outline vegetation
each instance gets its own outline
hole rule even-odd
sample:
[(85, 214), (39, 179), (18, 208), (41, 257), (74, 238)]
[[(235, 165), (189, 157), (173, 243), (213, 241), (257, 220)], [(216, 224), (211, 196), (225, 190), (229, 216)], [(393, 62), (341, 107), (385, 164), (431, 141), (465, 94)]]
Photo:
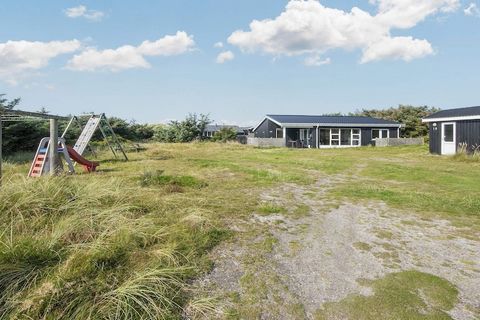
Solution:
[(444, 311), (452, 309), (457, 300), (458, 291), (452, 284), (445, 280), (435, 276), (415, 271), (407, 271), (403, 272), (388, 274), (385, 278), (374, 281), (364, 281), (363, 285), (372, 286), (375, 293), (371, 296), (351, 295), (342, 301), (334, 303), (326, 303), (323, 308), (317, 312), (316, 319), (337, 319), (341, 318), (346, 319), (370, 320), (381, 319), (450, 319), (450, 316)]
[[(7, 162), (0, 197), (0, 226), (3, 231), (0, 236), (0, 313), (2, 318), (65, 319), (142, 319), (181, 318), (185, 312), (202, 315), (217, 312), (213, 298), (196, 298), (192, 290), (192, 280), (212, 268), (208, 255), (210, 250), (222, 241), (241, 236), (232, 232), (230, 226), (249, 219), (254, 212), (266, 215), (283, 212), (287, 209), (259, 199), (260, 190), (283, 183), (308, 184), (316, 182), (315, 173), (325, 177), (339, 175), (345, 178), (326, 196), (351, 201), (382, 200), (393, 206), (414, 210), (424, 219), (440, 217), (460, 226), (467, 237), (474, 237), (479, 230), (480, 210), (478, 176), (480, 172), (480, 163), (429, 155), (426, 147), (415, 146), (377, 149), (370, 147), (339, 150), (256, 149), (236, 144), (201, 143), (188, 144), (145, 144), (147, 151), (129, 154), (130, 162), (108, 161), (109, 154), (101, 155), (99, 173), (36, 179), (25, 179), (29, 164)], [(376, 294), (370, 297), (350, 297), (336, 304), (326, 305), (318, 316), (358, 315), (359, 319), (416, 317), (422, 304), (412, 292), (422, 292), (431, 304), (431, 317), (442, 317), (457, 299), (456, 290), (446, 280), (415, 272), (391, 275), (370, 284)], [(258, 314), (245, 304), (249, 301), (255, 302), (266, 292), (258, 284), (261, 277), (247, 272), (242, 279), (247, 297), (238, 298), (228, 313), (243, 319)], [(260, 265), (259, 259), (266, 259), (278, 240), (272, 235), (255, 244), (258, 256), (249, 257), (248, 266)], [(308, 215), (309, 207), (299, 204), (294, 216)], [(402, 300), (402, 310), (392, 305), (394, 292)], [(302, 306), (292, 306), (292, 314), (302, 314)], [(359, 306), (374, 306), (370, 314)], [(255, 239), (256, 230), (247, 230), (248, 235)], [(274, 283), (277, 279), (269, 276), (264, 283)]]
[(422, 106), (417, 107), (406, 105), (398, 105), (400, 106), (381, 110), (371, 109), (363, 109), (355, 113), (357, 115), (378, 118), (395, 121), (405, 124), (405, 127), (401, 129), (401, 135), (404, 137), (426, 137), (428, 134), (428, 125), (421, 122), (421, 119), (433, 113), (440, 111), (440, 109), (434, 107)]
[[(33, 153), (41, 139), (49, 135), (49, 125), (48, 121), (31, 121), (11, 122), (7, 122), (3, 123), (3, 149), (4, 155), (9, 156), (22, 151)], [(144, 141), (152, 139), (154, 134), (154, 127), (146, 124), (139, 124), (132, 121), (129, 122), (120, 118), (112, 117), (107, 119), (117, 135), (124, 139), (134, 141)], [(11, 110), (18, 107), (21, 101), (20, 97), (9, 101), (4, 94), (0, 94), (0, 109), (6, 109)], [(83, 129), (77, 126), (72, 126), (65, 137), (68, 143), (74, 143)], [(59, 121), (59, 129), (61, 133), (67, 127), (68, 121)], [(101, 133), (97, 132), (93, 138), (94, 142), (103, 140)], [(49, 113), (44, 107), (37, 112), (46, 114)], [(81, 117), (81, 123), (85, 124), (87, 117)]]
[(235, 141), (237, 137), (237, 133), (236, 130), (230, 127), (223, 127), (217, 132), (216, 132), (212, 139), (214, 141), (220, 142)]
[(211, 121), (207, 115), (201, 114), (200, 115), (194, 114), (190, 114), (182, 121), (172, 121), (167, 125), (162, 125), (156, 126), (154, 136), (155, 140), (162, 142), (189, 142), (202, 139), (202, 135), (206, 127)]

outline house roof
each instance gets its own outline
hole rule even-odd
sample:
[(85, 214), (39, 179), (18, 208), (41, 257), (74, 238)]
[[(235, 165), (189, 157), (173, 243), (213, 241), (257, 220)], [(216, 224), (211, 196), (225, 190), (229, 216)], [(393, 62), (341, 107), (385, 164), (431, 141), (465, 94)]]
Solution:
[(471, 120), (480, 119), (480, 106), (475, 106), (477, 107), (472, 107), (462, 108), (443, 110), (436, 113), (430, 115), (422, 119), (423, 122), (447, 121), (462, 120)]
[[(368, 117), (356, 116), (331, 116), (309, 115), (274, 115), (270, 114), (265, 117), (281, 127), (290, 127), (295, 126), (300, 127), (323, 126), (333, 126), (356, 127), (393, 127), (397, 128), (402, 126), (402, 124), (394, 121), (387, 120)], [(258, 126), (253, 130), (255, 131)]]

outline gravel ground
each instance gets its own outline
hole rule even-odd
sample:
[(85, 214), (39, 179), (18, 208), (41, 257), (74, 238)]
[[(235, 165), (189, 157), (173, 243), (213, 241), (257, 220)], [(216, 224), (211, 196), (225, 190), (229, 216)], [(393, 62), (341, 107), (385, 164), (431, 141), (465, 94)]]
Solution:
[[(426, 220), (412, 213), (393, 209), (380, 202), (372, 202), (360, 205), (349, 203), (334, 204), (324, 195), (328, 189), (343, 177), (320, 179), (315, 187), (304, 188), (290, 183), (264, 193), (262, 197), (263, 201), (287, 208), (289, 212), (283, 214), (255, 215), (250, 224), (268, 229), (278, 241), (269, 255), (268, 267), (278, 274), (290, 298), (302, 303), (306, 318), (312, 318), (313, 313), (325, 302), (340, 301), (350, 294), (371, 295), (371, 288), (360, 286), (358, 279), (379, 279), (390, 273), (405, 270), (416, 270), (445, 278), (459, 289), (459, 303), (449, 313), (453, 319), (477, 319), (474, 310), (480, 311), (480, 240), (463, 236), (462, 230), (452, 226), (448, 220)], [(255, 254), (248, 245), (249, 241), (243, 241), (224, 245), (216, 249), (212, 256), (216, 263), (213, 272), (200, 281), (223, 292), (243, 292), (239, 282), (243, 274), (242, 256)], [(299, 217), (291, 214), (299, 204), (310, 206), (310, 214)], [(281, 311), (281, 318), (292, 318)]]

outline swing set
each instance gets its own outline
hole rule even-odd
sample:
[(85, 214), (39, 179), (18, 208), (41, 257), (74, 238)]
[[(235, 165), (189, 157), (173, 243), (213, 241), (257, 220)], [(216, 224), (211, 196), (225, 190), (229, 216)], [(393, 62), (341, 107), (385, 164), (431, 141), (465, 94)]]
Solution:
[[(84, 116), (63, 117), (49, 114), (4, 109), (0, 111), (0, 182), (2, 171), (2, 122), (17, 121), (50, 120), (50, 136), (41, 139), (28, 174), (29, 177), (38, 177), (46, 174), (55, 175), (63, 171), (63, 160), (68, 168), (68, 173), (75, 174), (75, 169), (74, 162), (82, 166), (86, 172), (94, 172), (99, 165), (99, 162), (91, 161), (83, 157), (83, 154), (87, 148), (95, 157), (95, 153), (90, 144), (91, 139), (97, 130), (100, 131), (108, 147), (117, 159), (121, 156), (125, 161), (129, 160), (119, 140), (108, 121), (105, 114), (92, 114)], [(73, 125), (83, 129), (81, 133), (73, 147), (67, 145), (65, 139), (66, 134)], [(69, 121), (62, 135), (58, 136), (58, 120), (63, 121)], [(84, 127), (81, 118), (89, 117)]]

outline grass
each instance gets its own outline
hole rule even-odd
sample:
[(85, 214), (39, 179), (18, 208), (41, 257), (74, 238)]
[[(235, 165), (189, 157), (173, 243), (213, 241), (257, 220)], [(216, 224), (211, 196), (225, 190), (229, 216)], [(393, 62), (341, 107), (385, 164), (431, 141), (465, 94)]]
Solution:
[(360, 320), (391, 319), (405, 320), (422, 319), (452, 319), (446, 312), (453, 308), (458, 298), (458, 290), (446, 280), (432, 275), (416, 271), (405, 271), (390, 274), (381, 279), (373, 281), (365, 281), (363, 285), (371, 286), (374, 292), (372, 296), (351, 295), (339, 302), (327, 303), (316, 314), (316, 319), (356, 319)]
[[(415, 211), (422, 218), (441, 217), (461, 226), (473, 237), (479, 225), (480, 163), (429, 155), (425, 147), (371, 148), (358, 148), (350, 150), (316, 150), (256, 149), (234, 144), (195, 143), (191, 144), (148, 144), (145, 151), (129, 153), (130, 162), (112, 161), (109, 154), (100, 154), (101, 165), (98, 173), (35, 179), (25, 179), (29, 166), (23, 155), (8, 158), (0, 194), (0, 318), (67, 319), (179, 319), (186, 313), (206, 317), (216, 312), (212, 298), (198, 298), (190, 291), (192, 280), (213, 268), (208, 255), (213, 247), (229, 238), (242, 236), (229, 231), (237, 219), (248, 221), (254, 212), (266, 215), (289, 212), (286, 208), (267, 202), (259, 205), (261, 191), (284, 183), (309, 184), (328, 175), (340, 175), (345, 179), (326, 195), (332, 199), (354, 201), (381, 200), (392, 206)], [(393, 276), (372, 284), (376, 295), (366, 298), (352, 297), (338, 305), (327, 306), (327, 312), (349, 312), (363, 304), (389, 315), (397, 309), (391, 303), (391, 287), (402, 292), (403, 306), (422, 306), (417, 294), (412, 296), (406, 293), (417, 289), (442, 292), (449, 303), (428, 292), (435, 307), (432, 314), (444, 316), (439, 310), (450, 306), (456, 299), (449, 286), (440, 279), (425, 275), (406, 274)], [(260, 312), (244, 305), (265, 294), (263, 288), (256, 288), (251, 300), (242, 296), (240, 305), (230, 313), (245, 319)], [(254, 246), (266, 261), (276, 244), (276, 239), (267, 233), (265, 238)], [(245, 292), (257, 283), (257, 274), (246, 273), (242, 282)], [(295, 217), (307, 216), (311, 208), (301, 203), (290, 213)], [(270, 273), (262, 285), (277, 283)], [(300, 307), (292, 305), (292, 312), (302, 312)]]

